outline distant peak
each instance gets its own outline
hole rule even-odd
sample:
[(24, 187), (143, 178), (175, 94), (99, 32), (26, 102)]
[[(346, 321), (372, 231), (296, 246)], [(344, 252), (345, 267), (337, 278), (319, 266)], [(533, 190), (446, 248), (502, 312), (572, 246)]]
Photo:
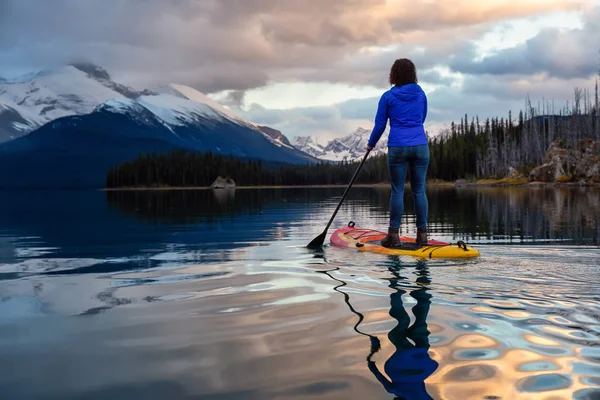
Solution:
[(293, 146), (292, 145), (287, 137), (280, 131), (276, 129), (267, 126), (261, 125), (257, 125), (257, 128), (265, 134), (267, 135), (274, 140), (279, 141), (284, 144), (289, 146)]
[(363, 134), (370, 133), (370, 130), (360, 127), (358, 127), (354, 132), (354, 134)]
[(98, 105), (94, 110), (95, 112), (102, 111), (107, 111), (119, 113), (125, 113), (131, 110), (138, 110), (142, 107), (133, 100), (126, 98), (113, 98), (115, 99), (110, 99)]
[(155, 93), (162, 94), (166, 94), (178, 97), (184, 99), (190, 99), (178, 90), (176, 88), (174, 84), (161, 84), (153, 89)]
[(110, 76), (106, 70), (98, 66), (91, 63), (83, 62), (76, 63), (71, 63), (70, 65), (94, 78), (98, 79), (107, 80), (111, 80)]
[(167, 94), (189, 100), (206, 105), (233, 120), (242, 122), (247, 125), (253, 126), (258, 129), (258, 127), (253, 123), (242, 118), (229, 109), (225, 107), (198, 90), (185, 85), (174, 83), (170, 83), (159, 86), (156, 90), (159, 93)]
[(3, 82), (10, 83), (21, 83), (30, 81), (38, 77), (42, 77), (42, 76), (51, 74), (52, 70), (39, 70), (37, 71), (29, 72), (19, 75), (13, 77), (8, 79), (4, 79)]
[(74, 64), (69, 64), (58, 67), (50, 67), (32, 71), (7, 79), (0, 78), (0, 82), (13, 83), (23, 83), (32, 81), (39, 78), (49, 77), (77, 73), (84, 73), (89, 77), (98, 81), (110, 81), (110, 77), (107, 71), (99, 67), (89, 63), (78, 63)]

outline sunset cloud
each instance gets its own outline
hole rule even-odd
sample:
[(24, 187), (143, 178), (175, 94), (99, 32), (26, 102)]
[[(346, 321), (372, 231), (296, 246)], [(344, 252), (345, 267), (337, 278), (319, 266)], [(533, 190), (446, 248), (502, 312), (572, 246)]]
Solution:
[(499, 51), (478, 61), (474, 61), (475, 48), (467, 48), (465, 54), (455, 54), (450, 64), (451, 69), (459, 72), (469, 74), (484, 74), (503, 75), (514, 74), (527, 75), (544, 73), (551, 77), (570, 79), (577, 78), (588, 78), (596, 74), (599, 70), (600, 30), (600, 7), (582, 14), (583, 29), (566, 29), (548, 28), (542, 29), (538, 35), (517, 46)]
[[(331, 97), (330, 110), (336, 110), (360, 90), (371, 94), (358, 99), (365, 107), (355, 107), (356, 115), (332, 112), (317, 119), (309, 91), (299, 94), (285, 93), (287, 99), (296, 97), (298, 111), (286, 113), (290, 119), (277, 125), (310, 134), (326, 125), (328, 132), (340, 131), (374, 113), (372, 100), (388, 87), (387, 74), (394, 59), (405, 56), (413, 59), (419, 70), (419, 79), (439, 102), (433, 108), (448, 107), (447, 113), (432, 113), (432, 119), (450, 114), (460, 117), (468, 106), (474, 90), (490, 90), (482, 104), (492, 104), (523, 92), (512, 88), (527, 87), (536, 94), (546, 82), (537, 78), (540, 73), (553, 78), (554, 93), (572, 93), (571, 79), (589, 80), (597, 69), (600, 31), (597, 1), (523, 1), (491, 0), (476, 2), (468, 0), (437, 1), (419, 0), (330, 0), (316, 4), (302, 0), (163, 0), (68, 1), (3, 0), (0, 4), (0, 77), (41, 68), (51, 68), (77, 60), (93, 62), (106, 68), (116, 80), (142, 88), (170, 82), (189, 85), (222, 100), (233, 107), (240, 106), (259, 123), (265, 123), (278, 110), (261, 110), (261, 104), (278, 104), (271, 91), (262, 89), (299, 81), (312, 91), (314, 98), (321, 91), (337, 90), (341, 84), (348, 88)], [(507, 48), (483, 39), (500, 26), (509, 26), (505, 32), (516, 44)], [(518, 30), (523, 20), (540, 27), (527, 36)], [(579, 26), (561, 26), (566, 16), (581, 22)], [(492, 77), (502, 83), (495, 86), (486, 82)], [(295, 90), (292, 85), (282, 91)]]

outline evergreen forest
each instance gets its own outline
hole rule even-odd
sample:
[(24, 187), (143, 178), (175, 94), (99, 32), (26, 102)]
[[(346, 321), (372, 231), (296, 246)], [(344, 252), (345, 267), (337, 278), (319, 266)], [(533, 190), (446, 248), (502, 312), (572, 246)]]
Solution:
[[(449, 128), (429, 139), (431, 157), (428, 172), (428, 179), (451, 181), (462, 179), (502, 178), (507, 176), (511, 168), (525, 175), (533, 168), (545, 162), (548, 149), (552, 143), (574, 152), (580, 152), (592, 142), (594, 154), (600, 154), (600, 120), (598, 92), (598, 81), (594, 93), (578, 88), (574, 89), (574, 101), (557, 110), (551, 101), (540, 101), (535, 108), (527, 97), (524, 108), (515, 116), (510, 110), (506, 116), (482, 120), (464, 115), (458, 123), (452, 122)], [(185, 150), (175, 150), (166, 154), (145, 154), (111, 168), (106, 177), (107, 188), (126, 187), (153, 187), (166, 186), (173, 187), (210, 186), (218, 176), (232, 178), (238, 186), (277, 185), (347, 185), (360, 162), (333, 162), (325, 161), (312, 165), (268, 165), (260, 160), (245, 160), (210, 152), (202, 153)], [(388, 182), (387, 158), (385, 154), (369, 156), (355, 182), (370, 184)]]

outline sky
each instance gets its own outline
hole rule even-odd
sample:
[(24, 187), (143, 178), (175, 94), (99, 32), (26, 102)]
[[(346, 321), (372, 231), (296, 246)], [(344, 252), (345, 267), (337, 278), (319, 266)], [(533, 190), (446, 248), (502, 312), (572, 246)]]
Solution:
[(324, 140), (349, 134), (360, 126), (371, 130), (379, 98), (390, 86), (387, 80), (390, 68), (396, 58), (407, 57), (416, 63), (419, 82), (427, 94), (429, 107), (426, 129), (432, 136), (463, 116), (506, 117), (510, 109), (516, 116), (529, 95), (533, 104), (553, 99), (557, 109), (572, 101), (575, 87), (593, 90), (600, 63), (600, 0), (479, 0), (322, 0), (103, 0), (0, 0), (0, 76), (6, 77), (45, 68), (52, 68), (76, 61), (92, 62), (105, 68), (115, 80), (139, 88), (150, 88), (167, 83), (178, 83), (194, 87), (248, 119), (280, 130), (288, 137), (312, 135)]

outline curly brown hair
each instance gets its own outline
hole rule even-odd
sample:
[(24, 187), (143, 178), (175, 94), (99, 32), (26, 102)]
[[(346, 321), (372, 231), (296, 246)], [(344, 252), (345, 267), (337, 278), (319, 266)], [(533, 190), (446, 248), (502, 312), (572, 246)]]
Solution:
[(390, 84), (398, 86), (411, 83), (418, 83), (417, 77), (416, 68), (413, 62), (409, 59), (406, 58), (396, 59), (390, 70), (389, 79)]

